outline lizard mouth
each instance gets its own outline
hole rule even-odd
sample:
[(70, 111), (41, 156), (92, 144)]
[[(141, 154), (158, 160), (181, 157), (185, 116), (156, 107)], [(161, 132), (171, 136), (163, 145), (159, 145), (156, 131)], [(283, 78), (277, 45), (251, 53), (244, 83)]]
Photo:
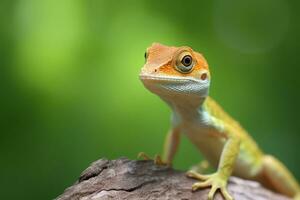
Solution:
[(203, 96), (207, 96), (208, 92), (209, 84), (210, 83), (209, 79), (204, 80), (198, 79), (191, 77), (180, 77), (170, 76), (156, 75), (140, 74), (140, 78), (143, 83), (147, 89), (148, 89), (152, 92), (157, 94), (160, 96), (166, 96), (164, 97), (168, 98), (171, 96), (177, 95), (181, 96), (192, 95), (190, 94), (195, 95), (199, 97)]
[(146, 81), (161, 82), (174, 82), (178, 83), (191, 82), (199, 83), (199, 84), (203, 82), (203, 81), (196, 79), (192, 77), (181, 77), (181, 78), (170, 76), (161, 76), (145, 75), (141, 75), (139, 76), (142, 81)]

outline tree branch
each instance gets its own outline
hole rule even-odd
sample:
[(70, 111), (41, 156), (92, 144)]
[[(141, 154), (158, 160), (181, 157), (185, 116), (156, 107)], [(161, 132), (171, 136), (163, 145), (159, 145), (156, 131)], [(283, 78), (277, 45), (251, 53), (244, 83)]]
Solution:
[[(209, 189), (205, 189), (194, 192), (191, 191), (191, 185), (197, 181), (186, 177), (184, 172), (163, 166), (157, 166), (151, 161), (143, 161), (129, 160), (125, 158), (114, 160), (101, 159), (91, 164), (91, 166), (84, 170), (79, 179), (74, 185), (66, 189), (63, 194), (58, 197), (57, 200), (90, 200), (123, 199), (159, 199), (186, 200), (188, 199), (207, 200), (207, 196)], [(236, 200), (290, 200), (288, 198), (270, 191), (262, 187), (259, 183), (234, 177), (231, 177), (228, 186), (229, 191)], [(215, 200), (223, 200), (222, 196), (218, 193), (216, 195)]]

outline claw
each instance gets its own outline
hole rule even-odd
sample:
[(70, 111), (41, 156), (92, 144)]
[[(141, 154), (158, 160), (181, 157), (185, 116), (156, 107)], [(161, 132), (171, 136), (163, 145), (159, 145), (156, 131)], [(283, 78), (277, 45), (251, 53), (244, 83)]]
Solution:
[(163, 161), (159, 155), (155, 155), (154, 159), (154, 163), (157, 165), (166, 165), (165, 161), (164, 163)]
[(194, 171), (188, 171), (186, 174), (188, 177), (193, 178), (200, 180), (207, 180), (208, 178), (208, 176), (207, 175), (203, 175), (198, 173)]
[(151, 160), (151, 159), (146, 153), (142, 152), (140, 152), (137, 157), (139, 158), (143, 158), (145, 160)]
[(213, 185), (212, 186), (212, 187), (208, 195), (208, 200), (213, 200), (213, 198), (215, 194), (217, 189), (218, 189), (217, 186)]
[(163, 161), (159, 155), (155, 155), (154, 159), (151, 159), (146, 153), (142, 152), (140, 152), (137, 157), (140, 158), (144, 159), (145, 160), (153, 160), (156, 165), (166, 165), (170, 166), (171, 165)]
[(216, 173), (209, 175), (202, 175), (198, 173), (193, 171), (189, 171), (186, 175), (189, 177), (204, 181), (205, 182), (197, 182), (192, 185), (192, 191), (195, 191), (201, 188), (203, 188), (211, 186), (211, 189), (208, 195), (208, 200), (213, 200), (214, 196), (218, 189), (219, 189), (222, 195), (224, 196), (225, 200), (233, 200), (233, 198), (228, 192), (226, 187), (227, 183), (227, 179), (224, 179), (220, 174)]
[(211, 185), (209, 181), (204, 181), (206, 182), (197, 182), (192, 185), (192, 191), (195, 191), (201, 188), (209, 187)]
[(233, 197), (230, 195), (225, 187), (223, 187), (219, 190), (221, 190), (221, 192), (226, 200), (233, 200)]

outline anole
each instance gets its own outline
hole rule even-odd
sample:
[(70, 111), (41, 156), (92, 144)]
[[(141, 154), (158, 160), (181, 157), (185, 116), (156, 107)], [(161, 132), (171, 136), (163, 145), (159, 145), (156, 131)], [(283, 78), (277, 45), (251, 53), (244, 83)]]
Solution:
[(200, 180), (192, 185), (193, 191), (206, 187), (211, 187), (208, 197), (210, 200), (214, 198), (214, 195), (218, 189), (226, 200), (232, 200), (233, 198), (227, 189), (227, 183), (230, 176), (233, 175), (247, 179), (255, 180), (272, 189), (295, 199), (300, 200), (300, 187), (294, 177), (282, 163), (274, 157), (263, 153), (254, 140), (242, 126), (224, 111), (212, 98), (208, 96), (211, 80), (211, 76), (207, 62), (203, 56), (189, 47), (170, 47), (157, 43), (153, 43), (147, 50), (145, 54), (146, 61), (139, 76), (145, 87), (166, 102), (172, 110), (171, 123), (171, 127), (165, 141), (163, 158), (157, 157), (155, 161), (171, 165), (179, 143), (181, 133), (184, 133), (199, 150), (211, 165), (217, 169), (215, 173), (204, 175), (193, 170), (187, 172), (187, 176)]

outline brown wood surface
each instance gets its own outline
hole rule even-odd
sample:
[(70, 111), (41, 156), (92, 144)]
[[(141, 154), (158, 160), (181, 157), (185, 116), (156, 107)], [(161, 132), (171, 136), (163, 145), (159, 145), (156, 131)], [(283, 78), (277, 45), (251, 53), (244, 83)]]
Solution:
[[(146, 200), (159, 199), (185, 200), (189, 199), (206, 200), (209, 189), (205, 189), (194, 192), (191, 191), (191, 186), (196, 180), (186, 177), (184, 172), (180, 171), (164, 166), (158, 166), (153, 163), (153, 161), (133, 160), (129, 160), (125, 158), (114, 160), (101, 159), (92, 163), (90, 167), (83, 171), (77, 182), (72, 186), (66, 189), (63, 194), (58, 197), (57, 200), (92, 200), (123, 199), (148, 199)], [(229, 191), (236, 200), (288, 200), (288, 198), (263, 188), (259, 183), (234, 177), (231, 177), (228, 186)], [(219, 200), (223, 199), (219, 193), (215, 196), (215, 200)]]

